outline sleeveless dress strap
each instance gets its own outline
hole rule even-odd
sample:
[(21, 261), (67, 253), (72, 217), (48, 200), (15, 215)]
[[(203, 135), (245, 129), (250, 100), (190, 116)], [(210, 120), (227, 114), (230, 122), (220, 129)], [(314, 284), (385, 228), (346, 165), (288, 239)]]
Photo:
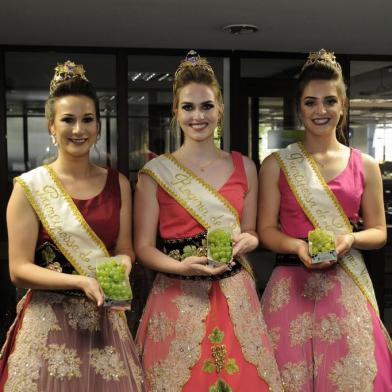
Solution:
[(112, 168), (108, 167), (108, 177), (106, 185), (103, 193), (106, 194), (106, 193), (110, 194), (111, 198), (114, 198), (116, 205), (120, 205), (121, 207), (121, 195), (119, 179), (119, 172), (116, 170)]
[(232, 156), (234, 167), (234, 171), (233, 175), (236, 179), (237, 181), (241, 183), (246, 193), (248, 192), (248, 184), (246, 172), (243, 159), (243, 155), (239, 152), (235, 151), (232, 151)]

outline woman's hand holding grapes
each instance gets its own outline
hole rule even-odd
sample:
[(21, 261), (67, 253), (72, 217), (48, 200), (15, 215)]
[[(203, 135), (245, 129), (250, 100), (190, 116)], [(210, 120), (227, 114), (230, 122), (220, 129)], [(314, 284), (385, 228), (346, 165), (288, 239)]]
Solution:
[(256, 236), (252, 234), (247, 232), (244, 232), (235, 236), (234, 236), (233, 240), (234, 244), (233, 251), (233, 255), (240, 255), (248, 253), (252, 251), (257, 247), (259, 242), (257, 237)]

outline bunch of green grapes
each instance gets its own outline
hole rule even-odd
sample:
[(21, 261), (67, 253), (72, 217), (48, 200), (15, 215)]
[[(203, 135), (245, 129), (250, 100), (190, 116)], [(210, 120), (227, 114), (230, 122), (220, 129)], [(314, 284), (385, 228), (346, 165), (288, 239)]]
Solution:
[(312, 246), (312, 253), (314, 254), (324, 252), (328, 252), (335, 249), (335, 240), (333, 235), (329, 232), (318, 228), (308, 233), (308, 239)]
[(123, 301), (127, 301), (132, 299), (132, 293), (126, 273), (126, 269), (125, 265), (115, 259), (110, 259), (96, 266), (96, 278), (102, 289), (106, 297), (114, 300)]
[(209, 257), (211, 257), (214, 261), (223, 263), (227, 263), (231, 261), (232, 257), (232, 241), (230, 233), (223, 229), (216, 229), (208, 232), (207, 240), (207, 244), (209, 253)]
[(195, 256), (197, 252), (197, 249), (195, 245), (185, 245), (183, 249), (183, 254), (181, 258), (183, 260), (188, 257), (193, 256)]

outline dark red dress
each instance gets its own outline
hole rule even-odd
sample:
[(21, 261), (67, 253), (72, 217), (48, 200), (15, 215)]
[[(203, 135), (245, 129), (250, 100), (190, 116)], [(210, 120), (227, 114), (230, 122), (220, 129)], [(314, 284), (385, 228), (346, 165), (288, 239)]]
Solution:
[[(123, 313), (106, 308), (100, 309), (81, 292), (76, 290), (62, 291), (30, 290), (18, 305), (17, 317), (8, 334), (7, 340), (3, 348), (1, 360), (0, 389), (8, 392), (43, 391), (53, 392), (68, 391), (143, 391), (142, 370), (135, 351), (135, 347)], [(86, 200), (73, 200), (90, 226), (104, 243), (109, 251), (114, 249), (119, 231), (121, 200), (118, 173), (109, 168), (106, 183), (102, 192), (93, 198)], [(76, 273), (73, 267), (57, 249), (41, 225), (37, 243), (36, 264), (65, 273)]]

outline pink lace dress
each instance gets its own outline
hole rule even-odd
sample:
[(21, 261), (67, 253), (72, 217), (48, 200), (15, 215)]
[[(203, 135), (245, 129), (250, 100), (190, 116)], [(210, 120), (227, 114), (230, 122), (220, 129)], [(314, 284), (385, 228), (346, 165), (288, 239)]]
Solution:
[[(157, 392), (202, 391), (221, 391), (225, 383), (234, 391), (282, 391), (281, 383), (263, 319), (253, 279), (241, 267), (217, 280), (185, 278), (158, 273), (146, 305), (136, 338), (136, 343), (141, 352), (142, 362), (151, 391)], [(159, 186), (157, 193), (160, 210), (160, 233), (165, 241), (165, 249), (168, 254), (175, 258), (184, 242), (202, 248), (205, 237), (204, 228), (179, 204)], [(234, 172), (219, 191), (241, 214), (245, 195), (247, 191), (247, 181), (241, 154), (232, 152)]]
[[(262, 310), (275, 351), (285, 390), (289, 392), (332, 391), (392, 391), (392, 359), (379, 317), (353, 280), (349, 277), (339, 265), (325, 271), (313, 272), (298, 264), (298, 266), (279, 266), (274, 269), (262, 299)], [(360, 151), (352, 149), (349, 162), (344, 171), (328, 183), (350, 220), (357, 221), (364, 184), (362, 157)], [(306, 238), (309, 230), (314, 230), (312, 225), (301, 209), (290, 189), (283, 172), (280, 172), (279, 184), (281, 196), (280, 215), (281, 230), (288, 235), (297, 238)]]

